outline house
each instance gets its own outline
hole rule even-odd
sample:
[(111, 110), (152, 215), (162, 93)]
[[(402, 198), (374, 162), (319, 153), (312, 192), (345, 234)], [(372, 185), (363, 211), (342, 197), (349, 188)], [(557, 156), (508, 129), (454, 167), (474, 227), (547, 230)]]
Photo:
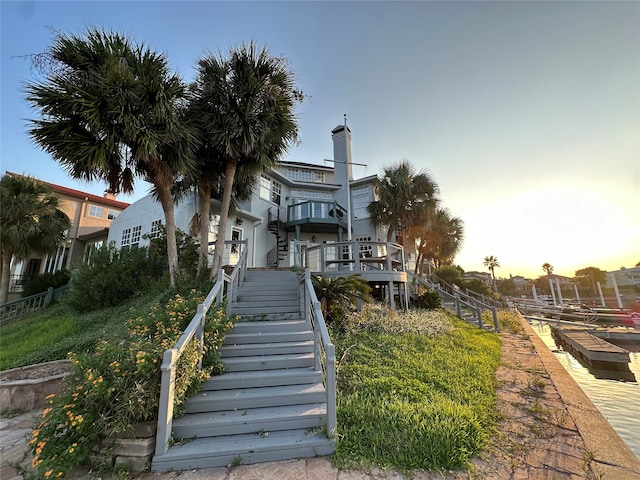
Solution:
[(640, 290), (640, 267), (637, 266), (628, 268), (622, 267), (618, 270), (610, 272), (607, 272), (606, 288), (613, 288), (614, 280), (618, 288), (626, 291), (633, 292)]
[[(59, 211), (70, 220), (71, 226), (66, 233), (66, 238), (54, 254), (42, 256), (33, 254), (29, 259), (12, 262), (10, 292), (19, 292), (25, 280), (42, 273), (51, 273), (76, 266), (87, 256), (92, 248), (102, 245), (107, 240), (109, 229), (112, 223), (130, 204), (118, 201), (113, 193), (105, 192), (103, 197), (47, 182), (39, 181), (54, 191), (59, 200)], [(22, 176), (12, 172), (5, 172), (11, 176)]]
[[(333, 146), (332, 165), (283, 161), (277, 167), (260, 175), (258, 188), (249, 200), (240, 203), (239, 207), (228, 219), (227, 240), (247, 240), (248, 266), (253, 267), (288, 267), (294, 265), (294, 241), (308, 241), (311, 245), (343, 241), (384, 241), (387, 231), (371, 226), (366, 206), (374, 199), (375, 175), (353, 180), (351, 149), (351, 130), (345, 125), (339, 125), (331, 131)], [(133, 245), (145, 246), (158, 234), (164, 221), (164, 215), (160, 204), (148, 195), (130, 206), (112, 222), (108, 238), (118, 248)], [(180, 201), (175, 208), (176, 227), (188, 233), (192, 217), (198, 212), (197, 195), (193, 192)], [(220, 203), (213, 199), (211, 211), (214, 215), (210, 225), (209, 238), (210, 252), (215, 243), (219, 222)], [(361, 247), (367, 251), (374, 247), (370, 245)], [(371, 253), (363, 250), (361, 256)], [(232, 259), (222, 260), (232, 264)]]

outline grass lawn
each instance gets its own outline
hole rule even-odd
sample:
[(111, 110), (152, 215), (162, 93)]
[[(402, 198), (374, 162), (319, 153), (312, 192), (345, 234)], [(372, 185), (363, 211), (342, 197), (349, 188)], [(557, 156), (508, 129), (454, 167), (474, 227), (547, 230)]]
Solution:
[(79, 353), (91, 352), (97, 343), (103, 339), (116, 340), (122, 338), (126, 328), (126, 321), (134, 316), (135, 312), (148, 310), (149, 305), (160, 302), (166, 294), (155, 291), (144, 295), (132, 298), (117, 307), (99, 310), (82, 314), (76, 312), (62, 302), (27, 316), (16, 319), (0, 327), (0, 370), (4, 370), (28, 365), (67, 358), (68, 352)]
[[(383, 329), (362, 329), (333, 335), (340, 361), (338, 372), (338, 441), (335, 461), (340, 468), (364, 468), (374, 465), (396, 469), (405, 472), (416, 469), (456, 469), (466, 467), (471, 456), (479, 451), (493, 432), (496, 424), (496, 396), (495, 373), (500, 361), (500, 341), (497, 335), (479, 330), (451, 316), (443, 320), (452, 326), (447, 332), (427, 333), (388, 332)], [(413, 314), (415, 322), (430, 322), (435, 312), (425, 312), (419, 315)], [(386, 322), (393, 323), (393, 318), (386, 317)]]

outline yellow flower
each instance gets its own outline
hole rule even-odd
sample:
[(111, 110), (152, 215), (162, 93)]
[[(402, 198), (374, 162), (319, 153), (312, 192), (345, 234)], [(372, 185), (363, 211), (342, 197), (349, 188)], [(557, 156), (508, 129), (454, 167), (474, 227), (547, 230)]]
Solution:
[(71, 453), (75, 452), (74, 451), (74, 448), (72, 447), (70, 448), (69, 448), (68, 452)]
[(52, 470), (49, 470), (45, 472), (44, 475), (45, 477), (49, 477), (52, 473)]

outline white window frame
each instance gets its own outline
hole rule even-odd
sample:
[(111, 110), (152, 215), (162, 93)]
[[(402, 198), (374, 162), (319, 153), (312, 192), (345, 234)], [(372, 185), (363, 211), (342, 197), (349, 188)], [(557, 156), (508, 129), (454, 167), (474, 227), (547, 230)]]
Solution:
[(120, 213), (120, 211), (112, 209), (108, 209), (107, 214), (107, 219), (110, 220), (114, 220)]
[(161, 219), (152, 221), (151, 226), (149, 237), (149, 238), (153, 239), (155, 238), (159, 238), (161, 233), (162, 220)]
[(87, 216), (95, 218), (103, 218), (104, 212), (104, 207), (103, 207), (96, 205), (91, 204), (88, 209)]
[(127, 228), (122, 231), (121, 242), (121, 247), (125, 247), (130, 245), (131, 239), (131, 228)]
[(139, 225), (132, 228), (131, 239), (130, 244), (131, 246), (135, 246), (139, 245), (141, 239), (142, 233), (142, 227), (143, 226)]

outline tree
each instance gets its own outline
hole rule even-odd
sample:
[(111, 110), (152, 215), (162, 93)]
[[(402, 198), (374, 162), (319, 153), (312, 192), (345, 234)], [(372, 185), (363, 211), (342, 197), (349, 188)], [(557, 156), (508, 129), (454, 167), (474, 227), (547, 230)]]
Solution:
[(252, 42), (229, 50), (227, 57), (209, 53), (199, 60), (197, 76), (193, 93), (199, 121), (213, 148), (221, 154), (224, 166), (222, 170), (225, 180), (221, 205), (220, 223), (215, 246), (212, 277), (221, 266), (227, 222), (236, 172), (241, 165), (256, 174), (274, 166), (288, 147), (298, 139), (298, 129), (294, 111), (295, 105), (303, 100), (303, 94), (295, 88), (293, 74), (284, 58), (271, 56), (266, 48), (259, 48)]
[(175, 273), (178, 263), (175, 235), (174, 202), (171, 191), (177, 177), (190, 171), (195, 163), (193, 152), (197, 140), (184, 116), (185, 86), (178, 75), (170, 72), (166, 56), (152, 51), (143, 44), (136, 44), (120, 34), (90, 28), (83, 36), (58, 34), (49, 50), (44, 56), (50, 68), (43, 82), (31, 82), (26, 85), (27, 100), (41, 115), (41, 119), (31, 120), (29, 133), (34, 142), (46, 151), (75, 178), (89, 181), (100, 180), (107, 182), (110, 192), (133, 192), (135, 176), (153, 183), (155, 194), (163, 208), (168, 237), (167, 251), (171, 285), (175, 287)]
[(328, 320), (340, 321), (346, 314), (349, 308), (352, 308), (358, 300), (368, 301), (371, 292), (371, 288), (366, 280), (358, 275), (339, 276), (334, 278), (314, 275), (311, 277), (315, 292), (321, 305), (323, 316)]
[(437, 208), (429, 213), (420, 225), (410, 230), (412, 236), (415, 240), (417, 251), (417, 256), (415, 270), (416, 275), (426, 260), (433, 261), (436, 268), (446, 265), (451, 264), (462, 245), (464, 237), (464, 225), (461, 219), (457, 217), (452, 217), (448, 210), (444, 208)]
[(436, 280), (441, 280), (452, 286), (456, 285), (460, 287), (462, 283), (463, 270), (458, 266), (450, 265), (445, 265), (435, 270), (435, 274)]
[(435, 209), (438, 201), (437, 196), (439, 189), (435, 181), (425, 172), (416, 173), (414, 168), (408, 160), (402, 160), (396, 164), (385, 167), (376, 184), (376, 194), (378, 199), (370, 203), (367, 207), (371, 224), (376, 227), (387, 227), (387, 241), (392, 242), (394, 232), (412, 228), (428, 217), (429, 211)]
[(65, 238), (66, 232), (70, 226), (70, 220), (58, 210), (58, 198), (52, 189), (30, 177), (4, 175), (0, 180), (0, 255), (0, 304), (6, 303), (8, 295), (10, 280), (10, 266), (12, 258), (23, 260), (29, 258), (30, 254), (47, 254), (55, 252), (59, 245)]
[(554, 269), (552, 265), (548, 263), (544, 263), (542, 266), (543, 271), (549, 276), (552, 274), (553, 270)]
[(492, 275), (494, 283), (495, 285), (495, 268), (499, 268), (500, 266), (498, 259), (498, 258), (492, 255), (493, 256), (486, 256), (483, 261), (483, 265), (489, 269)]
[(581, 284), (590, 287), (594, 294), (598, 295), (597, 287), (596, 286), (598, 281), (603, 285), (606, 281), (607, 272), (601, 270), (595, 267), (589, 267), (575, 271), (575, 277), (576, 281)]

